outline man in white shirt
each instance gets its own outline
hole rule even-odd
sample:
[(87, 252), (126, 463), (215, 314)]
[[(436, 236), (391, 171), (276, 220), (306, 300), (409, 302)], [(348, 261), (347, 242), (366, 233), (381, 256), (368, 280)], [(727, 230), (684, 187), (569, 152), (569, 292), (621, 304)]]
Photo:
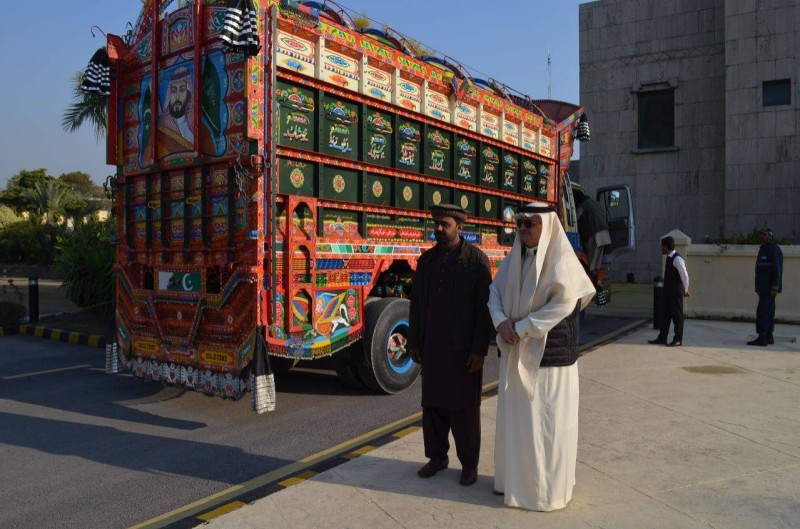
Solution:
[[(657, 339), (647, 341), (652, 344), (662, 344), (672, 347), (682, 345), (684, 321), (683, 308), (683, 297), (690, 297), (689, 288), (689, 278), (684, 259), (675, 250), (674, 237), (668, 236), (661, 239), (662, 254), (667, 255), (665, 269), (663, 295), (662, 294), (660, 331)], [(671, 321), (674, 325), (674, 336), (672, 341), (667, 344), (667, 337)]]

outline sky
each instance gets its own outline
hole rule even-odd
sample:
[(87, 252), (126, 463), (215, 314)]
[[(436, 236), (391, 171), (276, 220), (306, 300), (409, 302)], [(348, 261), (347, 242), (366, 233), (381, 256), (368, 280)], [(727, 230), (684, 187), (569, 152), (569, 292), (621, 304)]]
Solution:
[[(0, 83), (0, 114), (6, 126), (0, 129), (0, 189), (5, 187), (8, 179), (21, 171), (44, 168), (53, 176), (74, 171), (87, 172), (98, 185), (116, 168), (105, 164), (105, 143), (96, 141), (92, 128), (86, 125), (76, 133), (65, 133), (61, 126), (62, 115), (71, 102), (73, 75), (86, 66), (92, 54), (106, 42), (100, 31), (89, 31), (94, 26), (107, 33), (124, 34), (128, 22), (135, 23), (142, 4), (141, 0), (39, 0), (33, 8), (29, 2), (6, 2), (0, 22), (0, 65), (7, 81)], [(335, 0), (338, 5), (382, 23), (477, 72), (476, 77), (491, 77), (535, 99), (548, 98), (547, 56), (551, 55), (551, 98), (579, 103), (578, 8), (579, 0), (507, 0), (501, 3), (483, 0)]]

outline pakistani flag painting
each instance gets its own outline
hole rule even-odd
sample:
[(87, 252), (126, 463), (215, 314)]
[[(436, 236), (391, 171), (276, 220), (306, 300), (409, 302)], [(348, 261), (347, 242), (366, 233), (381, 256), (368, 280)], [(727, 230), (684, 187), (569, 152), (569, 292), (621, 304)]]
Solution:
[(162, 290), (184, 292), (201, 292), (202, 283), (200, 272), (159, 272), (159, 289)]

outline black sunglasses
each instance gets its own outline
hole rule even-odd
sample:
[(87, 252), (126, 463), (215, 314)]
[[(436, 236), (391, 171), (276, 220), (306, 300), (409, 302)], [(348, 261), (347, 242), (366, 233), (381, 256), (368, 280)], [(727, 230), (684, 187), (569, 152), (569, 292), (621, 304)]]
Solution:
[(516, 219), (516, 224), (518, 228), (524, 227), (529, 229), (533, 227), (534, 223), (531, 219)]

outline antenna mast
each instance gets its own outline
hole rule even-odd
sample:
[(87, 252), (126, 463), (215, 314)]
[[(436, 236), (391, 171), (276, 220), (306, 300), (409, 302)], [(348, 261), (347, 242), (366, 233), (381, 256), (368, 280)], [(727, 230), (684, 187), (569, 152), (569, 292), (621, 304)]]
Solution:
[(552, 99), (551, 88), (551, 78), (552, 74), (551, 69), (551, 56), (548, 44), (547, 67), (547, 89), (548, 99)]

